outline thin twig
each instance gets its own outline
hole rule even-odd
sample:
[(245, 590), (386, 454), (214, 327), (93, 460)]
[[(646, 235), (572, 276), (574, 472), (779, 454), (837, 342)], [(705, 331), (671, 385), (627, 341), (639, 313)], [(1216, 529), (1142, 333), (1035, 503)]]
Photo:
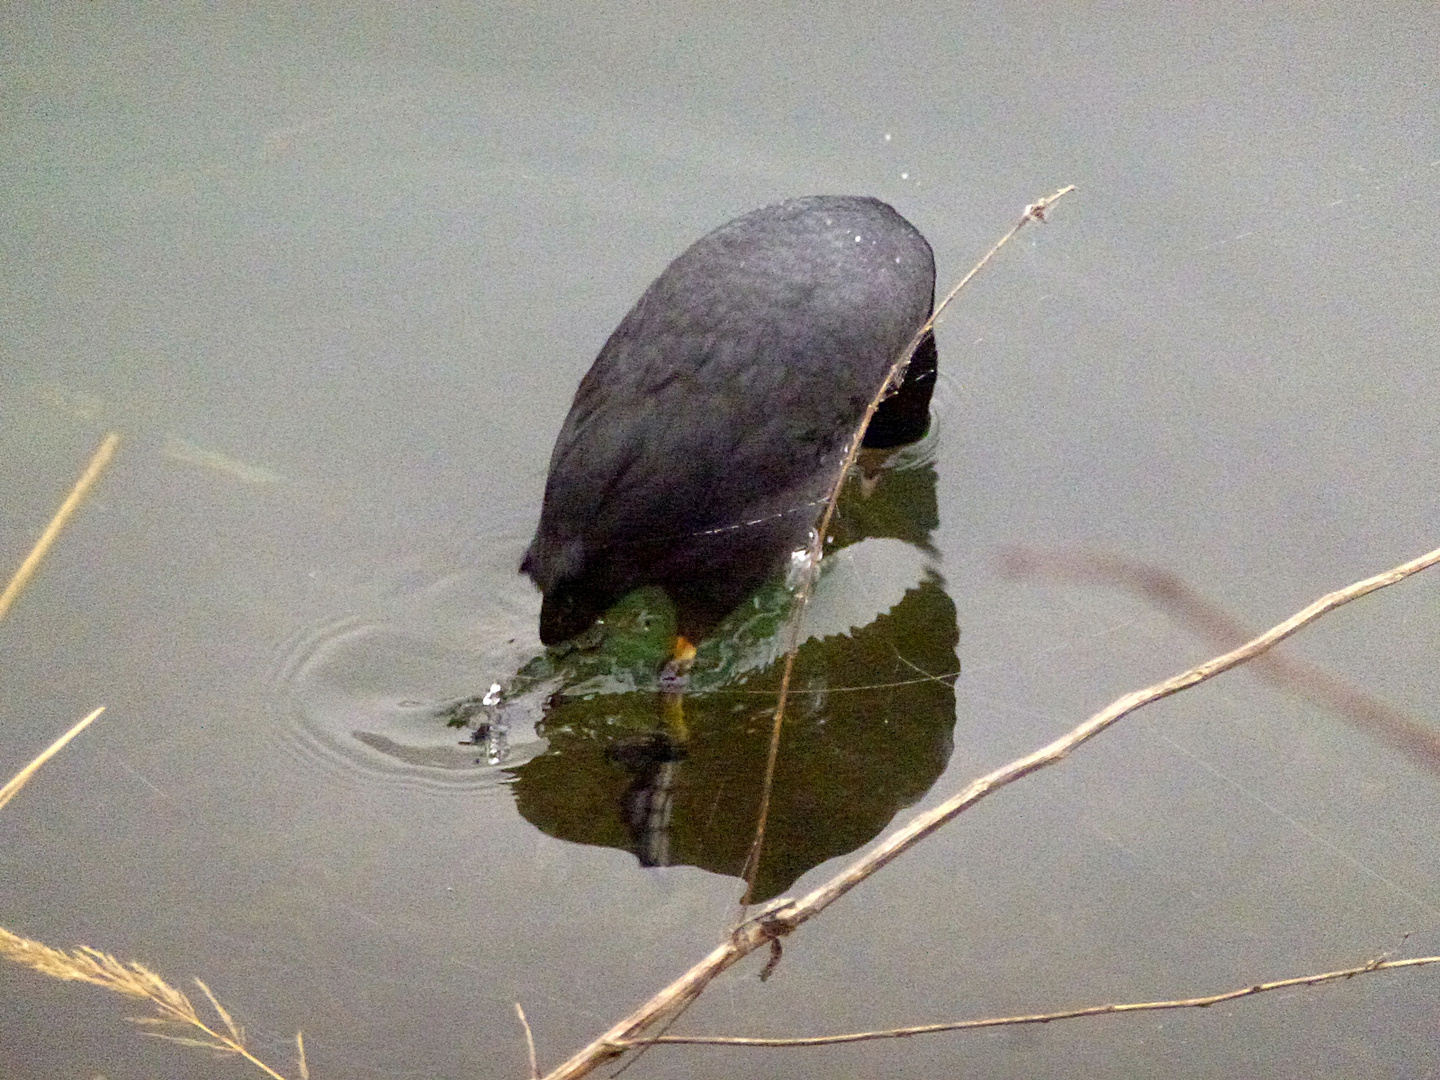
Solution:
[(782, 725), (801, 636), (802, 623), (823, 554), (826, 537), (846, 480), (863, 444), (865, 432), (883, 401), (902, 384), (908, 366), (919, 346), (932, 331), (946, 308), (1010, 240), (1032, 221), (1044, 222), (1048, 211), (1058, 200), (1075, 190), (1075, 185), (1068, 185), (1049, 196), (1025, 207), (1020, 218), (943, 298), (889, 368), (884, 379), (872, 397), (850, 441), (830, 491), (820, 520), (812, 535), (807, 557), (810, 569), (798, 585), (790, 618), (788, 639), (777, 702), (775, 708), (754, 838), (742, 871), (746, 886), (741, 902), (742, 908), (750, 905), (762, 855)]
[(50, 759), (100, 715), (106, 708), (102, 705), (94, 710), (56, 740), (0, 788), (0, 808), (4, 807), (25, 785), (34, 774)]
[(37, 570), (41, 561), (112, 457), (120, 438), (119, 433), (110, 433), (102, 442), (84, 472), (58, 510), (32, 549), (0, 595), (0, 619), (4, 618), (11, 606)]
[(514, 1004), (515, 1010), (523, 1029), (527, 1047), (530, 1076), (531, 1080), (539, 1080), (540, 1074), (538, 1068), (536, 1048), (531, 1027), (521, 1004), (517, 1000)]
[(792, 932), (888, 863), (980, 800), (1023, 777), (1055, 763), (1127, 715), (1151, 703), (1193, 687), (1250, 660), (1336, 608), (1440, 563), (1440, 547), (1390, 570), (1329, 593), (1247, 643), (1166, 680), (1122, 696), (1057, 740), (976, 780), (944, 803), (921, 815), (800, 900), (779, 899), (739, 925), (722, 944), (669, 985), (547, 1075), (546, 1080), (569, 1080), (586, 1075), (597, 1065), (628, 1050), (644, 1031), (678, 1011), (699, 995), (713, 978), (776, 936)]
[(1440, 955), (1393, 960), (1377, 960), (1353, 968), (1256, 984), (1208, 996), (1180, 999), (1091, 1006), (1055, 1012), (940, 1023), (837, 1035), (789, 1038), (745, 1037), (693, 1035), (664, 1035), (631, 1043), (634, 1047), (664, 1044), (717, 1045), (752, 1047), (804, 1047), (900, 1038), (924, 1034), (998, 1027), (1048, 1023), (1060, 1020), (1127, 1013), (1206, 1007), (1279, 989), (1314, 985), (1378, 972), (1440, 963)]
[[(1001, 556), (1001, 572), (1015, 578), (1043, 577), (1092, 582), (1126, 588), (1174, 614), (1221, 649), (1253, 636), (1253, 629), (1193, 588), (1179, 575), (1163, 567), (1105, 552), (1083, 551), (1048, 552), (1019, 546), (1006, 549)], [(1359, 728), (1376, 735), (1426, 769), (1440, 774), (1440, 733), (1398, 708), (1349, 683), (1321, 667), (1280, 649), (1256, 661), (1254, 674), (1331, 712)]]

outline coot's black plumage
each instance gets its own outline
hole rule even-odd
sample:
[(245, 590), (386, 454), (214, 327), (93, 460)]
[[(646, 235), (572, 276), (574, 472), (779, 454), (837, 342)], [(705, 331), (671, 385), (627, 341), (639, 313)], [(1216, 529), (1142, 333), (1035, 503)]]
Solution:
[[(680, 633), (694, 642), (783, 564), (789, 552), (804, 543), (848, 441), (887, 370), (932, 311), (935, 276), (932, 250), (918, 231), (888, 205), (869, 197), (811, 197), (759, 209), (718, 228), (685, 251), (656, 279), (613, 333), (580, 385), (553, 452), (539, 527), (521, 565), (544, 593), (540, 622), (541, 641), (551, 645), (581, 632), (626, 592), (641, 585), (662, 586), (676, 604)], [(902, 392), (888, 400), (872, 424), (868, 444), (897, 445), (923, 434), (937, 360), (929, 340), (913, 361)]]

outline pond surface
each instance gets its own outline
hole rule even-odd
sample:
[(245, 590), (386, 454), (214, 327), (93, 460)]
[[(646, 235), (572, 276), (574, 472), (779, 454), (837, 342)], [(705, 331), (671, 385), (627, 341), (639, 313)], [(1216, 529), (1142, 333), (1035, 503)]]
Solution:
[[(686, 703), (683, 753), (643, 672), (659, 615), (636, 602), (634, 649), (601, 670), (539, 656), (536, 592), (515, 571), (537, 517), (550, 448), (576, 385), (611, 329), (669, 259), (713, 226), (756, 206), (814, 192), (879, 195), (926, 233), (947, 289), (1038, 196), (1079, 186), (964, 293), (938, 329), (941, 381), (927, 440), (855, 479), (843, 547), (821, 583), (780, 762), (775, 825), (759, 892), (798, 894), (840, 869), (876, 836), (1131, 690), (1221, 651), (1224, 626), (1158, 568), (1253, 628), (1439, 544), (1440, 108), (1434, 75), (1440, 17), (1425, 9), (1181, 13), (1161, 8), (1041, 17), (1034, 8), (824, 5), (722, 14), (652, 6), (492, 5), (306, 16), (12, 8), (3, 17), (0, 558), (16, 567), (106, 432), (122, 434), (118, 456), (1, 627), (5, 778), (96, 704), (108, 711), (0, 814), (0, 926), (58, 946), (86, 943), (211, 986), (247, 1027), (253, 1050), (289, 1075), (293, 1031), (303, 1028), (315, 1077), (520, 1077), (527, 1066), (515, 1001), (533, 1023), (542, 1066), (553, 1066), (709, 951), (735, 918), (775, 683), (772, 593), (710, 646), (713, 678)], [(673, 1030), (733, 1034), (816, 1034), (1197, 994), (1440, 949), (1440, 570), (1355, 603), (1294, 640), (1290, 668), (1239, 671), (1136, 715), (1056, 767), (997, 794), (795, 934), (768, 982), (756, 956), (719, 979)], [(1427, 968), (1194, 1010), (811, 1050), (655, 1049), (630, 1076), (1417, 1077), (1440, 1073), (1440, 974)], [(246, 1070), (137, 1033), (132, 1002), (0, 967), (0, 1072), (19, 1077), (206, 1077)]]

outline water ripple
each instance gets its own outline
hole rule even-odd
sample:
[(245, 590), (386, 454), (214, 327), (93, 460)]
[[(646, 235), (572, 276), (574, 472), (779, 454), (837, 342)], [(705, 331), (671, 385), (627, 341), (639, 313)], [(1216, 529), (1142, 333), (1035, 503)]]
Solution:
[(484, 693), (493, 682), (503, 681), (539, 650), (535, 635), (538, 594), (515, 570), (526, 536), (517, 524), (501, 524), (498, 531), (440, 549), (394, 557), (364, 580), (349, 583), (335, 602), (346, 609), (299, 629), (276, 648), (269, 674), (283, 713), (276, 732), (287, 757), (303, 759), (328, 776), (364, 782), (376, 779), (442, 792), (499, 789), (508, 781), (504, 766), (517, 765), (545, 748), (533, 728), (539, 709), (508, 709), (505, 745), (463, 742), (470, 732), (446, 726), (439, 713), (451, 702)]

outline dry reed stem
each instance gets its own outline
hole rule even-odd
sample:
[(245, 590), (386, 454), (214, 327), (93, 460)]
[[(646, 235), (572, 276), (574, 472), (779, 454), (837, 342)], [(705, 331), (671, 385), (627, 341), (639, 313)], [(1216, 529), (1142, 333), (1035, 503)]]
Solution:
[[(1001, 571), (1012, 578), (1045, 578), (1096, 583), (1126, 588), (1168, 611), (1222, 649), (1253, 636), (1253, 629), (1205, 597), (1174, 572), (1162, 567), (1102, 551), (1045, 551), (1015, 546), (1001, 553)], [(1278, 649), (1256, 660), (1253, 669), (1258, 676), (1276, 686), (1334, 713), (1351, 724), (1380, 738), (1431, 772), (1440, 773), (1440, 733), (1398, 708), (1333, 675), (1326, 669)]]
[(25, 785), (34, 774), (52, 757), (100, 715), (106, 708), (102, 705), (94, 710), (56, 740), (6, 783), (0, 790), (0, 808), (4, 807)]
[(773, 720), (754, 838), (741, 873), (746, 885), (741, 901), (742, 908), (750, 905), (762, 855), (782, 724), (800, 641), (804, 615), (823, 554), (826, 537), (846, 480), (862, 446), (866, 430), (882, 402), (902, 384), (906, 370), (920, 344), (933, 330), (944, 311), (955, 298), (1030, 221), (1045, 222), (1047, 212), (1057, 201), (1075, 190), (1075, 184), (1067, 186), (1025, 207), (1019, 220), (949, 291), (914, 335), (887, 371), (885, 378), (871, 399), (850, 441), (825, 504), (825, 508), (813, 535), (807, 556), (811, 567), (797, 588), (790, 620), (784, 665)]
[(798, 928), (894, 859), (980, 800), (1023, 777), (1064, 759), (1069, 753), (1139, 708), (1190, 688), (1249, 661), (1334, 609), (1440, 563), (1440, 547), (1394, 568), (1325, 595), (1287, 619), (1239, 647), (1163, 681), (1122, 696), (1061, 737), (1035, 751), (977, 779), (942, 804), (920, 815), (842, 871), (799, 900), (781, 898), (735, 928), (727, 939), (692, 968), (547, 1075), (544, 1080), (573, 1080), (636, 1045), (642, 1032), (686, 1007), (715, 977), (758, 948)]
[(105, 437), (89, 464), (32, 549), (0, 595), (0, 619), (4, 618), (11, 606), (33, 576), (48, 551), (112, 457), (120, 439), (119, 434), (112, 432)]
[(1207, 1007), (1275, 990), (1300, 986), (1310, 986), (1376, 972), (1440, 963), (1440, 955), (1392, 960), (1377, 960), (1352, 968), (1261, 983), (1203, 997), (1092, 1006), (1055, 1012), (940, 1023), (829, 1036), (781, 1038), (686, 1035), (664, 1035), (631, 1043), (635, 1047), (665, 1044), (717, 1045), (755, 1047), (790, 1047), (817, 1046), (900, 1038), (923, 1034), (997, 1027), (1048, 1023), (1060, 1020), (1138, 1012)]
[[(149, 1002), (158, 1015), (130, 1019), (146, 1026), (187, 1025), (205, 1034), (203, 1039), (150, 1030), (146, 1034), (180, 1044), (242, 1057), (276, 1080), (286, 1078), (255, 1057), (245, 1046), (244, 1032), (206, 984), (197, 978), (196, 982), (209, 1001), (224, 1028), (224, 1033), (202, 1021), (189, 998), (147, 967), (135, 961), (124, 963), (110, 954), (82, 945), (68, 952), (22, 936), (0, 927), (0, 956), (55, 979), (91, 983), (127, 997)], [(31, 776), (103, 711), (102, 705), (69, 730), (0, 788), (0, 807), (9, 802)], [(308, 1077), (302, 1037), (297, 1033), (301, 1077)]]

